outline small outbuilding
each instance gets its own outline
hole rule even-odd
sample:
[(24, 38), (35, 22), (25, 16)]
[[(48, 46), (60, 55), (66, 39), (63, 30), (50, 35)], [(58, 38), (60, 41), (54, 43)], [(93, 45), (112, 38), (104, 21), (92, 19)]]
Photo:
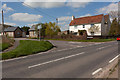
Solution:
[(4, 34), (10, 37), (16, 38), (25, 37), (26, 34), (25, 31), (24, 32), (21, 28), (17, 27), (9, 27), (4, 29)]

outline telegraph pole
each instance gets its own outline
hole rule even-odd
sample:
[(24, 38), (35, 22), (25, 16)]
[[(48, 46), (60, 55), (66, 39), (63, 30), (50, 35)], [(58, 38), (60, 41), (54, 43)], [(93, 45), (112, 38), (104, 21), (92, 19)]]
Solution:
[(2, 24), (3, 36), (4, 34), (4, 20), (3, 9), (2, 11)]
[(58, 18), (56, 18), (56, 24), (58, 27)]

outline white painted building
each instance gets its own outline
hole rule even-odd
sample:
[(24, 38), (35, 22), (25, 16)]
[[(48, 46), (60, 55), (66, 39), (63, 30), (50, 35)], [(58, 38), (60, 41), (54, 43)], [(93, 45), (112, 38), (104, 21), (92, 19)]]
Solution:
[[(73, 16), (72, 15), (72, 19), (69, 25), (69, 31), (73, 33), (76, 33), (76, 35), (79, 35), (78, 30), (86, 30), (87, 31), (87, 35), (90, 36), (107, 36), (109, 32), (111, 23), (109, 17), (109, 15), (105, 15), (101, 14), (101, 15), (90, 16), (78, 18), (76, 18)], [(94, 26), (97, 26), (98, 28), (99, 29), (95, 32), (89, 32), (91, 31), (89, 29)]]

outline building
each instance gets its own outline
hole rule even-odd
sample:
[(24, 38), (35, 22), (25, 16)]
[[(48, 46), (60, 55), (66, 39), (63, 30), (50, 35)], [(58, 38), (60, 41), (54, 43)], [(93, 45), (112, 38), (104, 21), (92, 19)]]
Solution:
[(33, 25), (29, 30), (29, 37), (34, 38), (38, 37), (37, 33), (36, 35), (35, 25)]
[[(26, 37), (26, 32), (20, 28), (18, 27), (8, 27), (4, 29), (4, 35), (8, 35), (7, 36), (15, 38)], [(3, 34), (3, 33), (2, 32), (2, 34)]]
[(90, 36), (108, 36), (108, 35), (110, 28), (111, 23), (109, 17), (109, 15), (105, 15), (101, 14), (100, 15), (90, 16), (84, 17), (76, 18), (73, 16), (72, 15), (72, 19), (69, 25), (69, 31), (73, 33), (76, 33), (76, 35), (79, 35), (79, 32), (78, 34), (79, 30), (86, 30), (87, 31), (87, 35)]

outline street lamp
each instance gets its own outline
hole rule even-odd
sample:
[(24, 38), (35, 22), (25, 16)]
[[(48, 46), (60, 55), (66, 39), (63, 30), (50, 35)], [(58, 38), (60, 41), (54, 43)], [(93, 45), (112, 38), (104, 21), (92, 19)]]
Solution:
[(39, 34), (39, 40), (41, 40), (40, 33), (41, 25), (38, 26)]

